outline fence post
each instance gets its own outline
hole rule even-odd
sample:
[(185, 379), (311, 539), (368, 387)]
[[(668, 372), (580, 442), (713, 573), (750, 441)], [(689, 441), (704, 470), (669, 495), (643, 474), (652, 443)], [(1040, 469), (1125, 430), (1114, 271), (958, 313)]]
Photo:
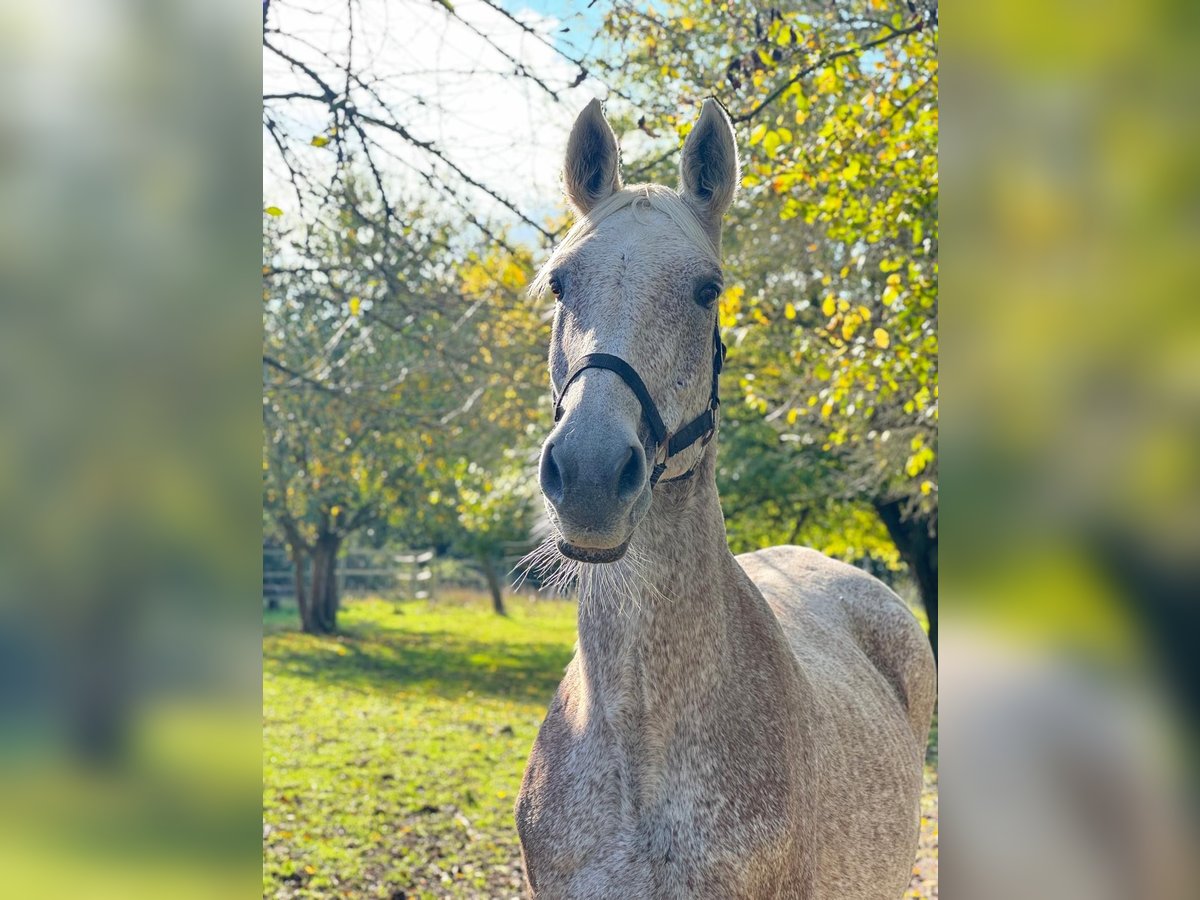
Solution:
[[(434, 600), (434, 575), (432, 567), (425, 564), (432, 562), (435, 556), (433, 549), (406, 554), (398, 554), (394, 556), (395, 564), (407, 566), (409, 595), (412, 600), (423, 599)], [(429, 582), (429, 588), (425, 590), (420, 589), (421, 582)]]

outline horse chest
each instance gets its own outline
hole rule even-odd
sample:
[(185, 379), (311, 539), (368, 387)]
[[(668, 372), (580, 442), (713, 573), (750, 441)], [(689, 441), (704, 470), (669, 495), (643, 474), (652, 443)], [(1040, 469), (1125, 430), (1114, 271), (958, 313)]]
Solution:
[(773, 892), (762, 892), (758, 874), (747, 869), (746, 860), (765, 861), (764, 844), (783, 846), (782, 834), (760, 830), (753, 840), (743, 831), (720, 786), (702, 774), (712, 770), (713, 761), (687, 747), (666, 747), (652, 766), (631, 757), (628, 748), (605, 742), (577, 741), (534, 755), (518, 807), (518, 822), (528, 875), (536, 897), (626, 897), (669, 898), (773, 896)]

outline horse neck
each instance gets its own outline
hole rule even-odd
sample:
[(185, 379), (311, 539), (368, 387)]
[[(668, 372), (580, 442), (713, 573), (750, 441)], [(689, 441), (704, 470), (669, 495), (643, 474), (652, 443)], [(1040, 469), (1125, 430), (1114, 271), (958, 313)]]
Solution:
[(655, 708), (662, 713), (681, 708), (725, 676), (727, 637), (745, 580), (728, 548), (715, 482), (715, 448), (710, 446), (694, 476), (686, 481), (658, 485), (650, 512), (638, 527), (626, 557), (616, 563), (589, 567), (581, 574), (578, 660), (591, 711), (602, 711), (611, 722)]

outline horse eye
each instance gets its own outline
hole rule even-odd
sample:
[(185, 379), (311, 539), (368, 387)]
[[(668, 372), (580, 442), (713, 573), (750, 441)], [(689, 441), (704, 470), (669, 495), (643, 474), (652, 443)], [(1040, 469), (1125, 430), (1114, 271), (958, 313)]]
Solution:
[(562, 294), (562, 286), (561, 282), (557, 276), (552, 276), (549, 283), (550, 289), (552, 293), (556, 298), (560, 298)]
[(710, 283), (700, 288), (696, 295), (696, 301), (701, 305), (705, 307), (709, 307), (716, 301), (720, 294), (721, 290), (718, 285)]

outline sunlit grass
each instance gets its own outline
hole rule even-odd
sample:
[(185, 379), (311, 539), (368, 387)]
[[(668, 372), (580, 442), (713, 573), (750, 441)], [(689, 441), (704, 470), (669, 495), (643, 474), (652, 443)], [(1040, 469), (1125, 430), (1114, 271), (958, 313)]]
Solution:
[(295, 614), (268, 614), (264, 647), (264, 895), (271, 897), (400, 897), (515, 896), (520, 892), (519, 851), (511, 812), (526, 758), (548, 703), (573, 649), (576, 611), (571, 603), (511, 600), (508, 618), (496, 617), (486, 601), (449, 598), (433, 603), (348, 602), (341, 616), (342, 635), (318, 638), (289, 631)]
[[(575, 606), (565, 602), (510, 599), (507, 619), (496, 616), (483, 596), (450, 594), (431, 604), (365, 600), (346, 603), (340, 618), (343, 634), (320, 638), (295, 632), (295, 610), (267, 613), (264, 628), (264, 896), (273, 898), (358, 897), (515, 897), (520, 895), (519, 851), (512, 811), (526, 757), (575, 641)], [(926, 769), (927, 792), (922, 804), (922, 848), (909, 898), (937, 897), (936, 725)]]

